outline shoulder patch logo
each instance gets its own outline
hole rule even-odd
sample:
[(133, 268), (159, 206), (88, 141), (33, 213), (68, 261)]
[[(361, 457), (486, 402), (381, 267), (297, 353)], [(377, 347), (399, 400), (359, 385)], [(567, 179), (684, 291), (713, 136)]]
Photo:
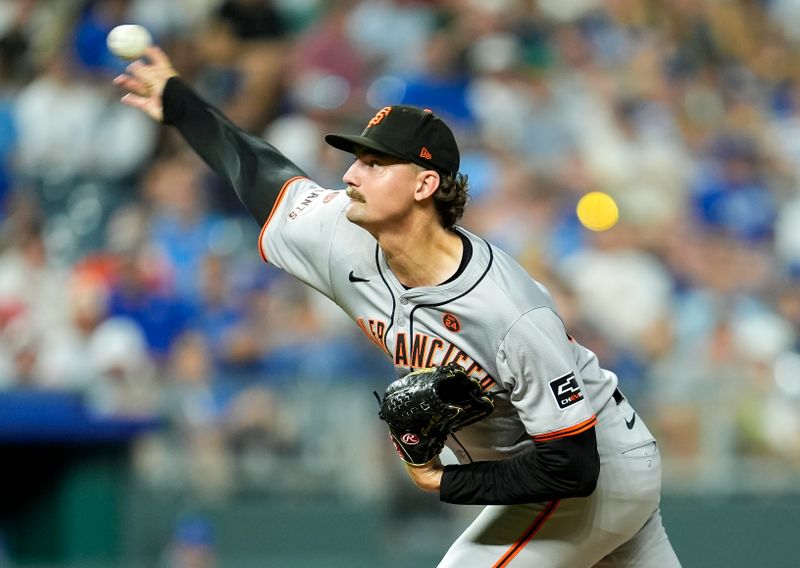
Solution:
[(553, 380), (549, 382), (550, 389), (560, 409), (564, 409), (571, 405), (583, 400), (584, 396), (574, 375), (571, 371), (568, 374)]
[(460, 322), (454, 314), (450, 313), (445, 313), (442, 318), (442, 321), (445, 328), (453, 332), (458, 332), (461, 330), (461, 326)]
[(340, 192), (334, 191), (332, 191), (325, 196), (322, 203), (326, 204), (328, 203), (338, 196)]

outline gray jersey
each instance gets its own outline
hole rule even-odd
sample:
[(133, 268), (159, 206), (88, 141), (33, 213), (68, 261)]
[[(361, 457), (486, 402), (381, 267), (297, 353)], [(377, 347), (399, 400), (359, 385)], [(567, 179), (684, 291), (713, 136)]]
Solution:
[(349, 222), (344, 215), (350, 201), (343, 191), (324, 189), (304, 177), (288, 181), (261, 233), (260, 245), (263, 258), (329, 297), (349, 315), (371, 341), (392, 359), (400, 377), (413, 369), (456, 362), (495, 394), (495, 411), (489, 418), (463, 429), (449, 445), (460, 461), (502, 459), (528, 450), (534, 440), (544, 441), (581, 432), (596, 424), (596, 413), (612, 396), (618, 381), (614, 374), (599, 367), (595, 355), (569, 337), (547, 291), (508, 255), (465, 229), (457, 229), (472, 242), (473, 256), (461, 275), (444, 285), (407, 289), (395, 278), (374, 238), (367, 231)]
[[(301, 176), (286, 181), (262, 230), (259, 248), (266, 259), (332, 299), (344, 309), (370, 340), (392, 359), (400, 376), (412, 369), (455, 361), (496, 395), (496, 412), (459, 432), (448, 441), (460, 461), (497, 460), (521, 454), (538, 440), (547, 441), (593, 429), (600, 471), (590, 496), (486, 506), (444, 555), (440, 568), (530, 566), (545, 568), (675, 567), (680, 566), (661, 523), (658, 507), (660, 495), (660, 455), (653, 436), (616, 387), (617, 377), (599, 367), (593, 354), (570, 339), (546, 291), (509, 257), (470, 232), (457, 229), (470, 246), (469, 261), (453, 279), (439, 286), (405, 289), (389, 270), (384, 255), (371, 235), (345, 218), (350, 202), (344, 192), (324, 189)], [(276, 180), (298, 170), (273, 149), (239, 130), (175, 79), (164, 88), (164, 120), (177, 126), (198, 154), (231, 182), (254, 217), (262, 220)], [(412, 114), (383, 110), (372, 120), (370, 132), (397, 133), (386, 126)], [(541, 454), (571, 446), (568, 439), (557, 444), (538, 444)], [(325, 140), (350, 152), (348, 137), (333, 135)], [(517, 463), (489, 464), (488, 470), (514, 471)], [(493, 483), (515, 485), (516, 478), (495, 479)], [(429, 161), (432, 156), (425, 146), (418, 157)], [(572, 436), (586, 443), (593, 436)], [(452, 155), (455, 140), (444, 149)], [(267, 186), (262, 194), (255, 187)]]

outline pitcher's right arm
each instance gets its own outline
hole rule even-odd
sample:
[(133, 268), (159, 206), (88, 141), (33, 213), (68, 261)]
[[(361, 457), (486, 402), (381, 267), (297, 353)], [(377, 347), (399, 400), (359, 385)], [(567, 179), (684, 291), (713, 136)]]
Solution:
[(213, 170), (231, 185), (244, 205), (261, 226), (265, 223), (282, 188), (287, 180), (297, 177), (306, 177), (305, 173), (272, 145), (234, 125), (221, 111), (197, 95), (176, 73), (166, 55), (157, 46), (146, 51), (147, 60), (137, 60), (128, 66), (127, 73), (116, 78), (114, 83), (129, 91), (122, 99), (124, 103), (141, 110), (156, 120), (173, 126), (179, 131), (190, 146)]

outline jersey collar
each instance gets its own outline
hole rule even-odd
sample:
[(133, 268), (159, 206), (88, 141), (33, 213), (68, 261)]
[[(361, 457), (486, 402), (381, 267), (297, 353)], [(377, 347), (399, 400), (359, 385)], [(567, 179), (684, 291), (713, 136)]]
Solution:
[(484, 277), (492, 261), (492, 254), (491, 247), (488, 242), (474, 234), (460, 227), (453, 228), (466, 237), (472, 245), (472, 257), (460, 275), (444, 284), (432, 286), (423, 286), (407, 289), (399, 281), (389, 267), (384, 253), (381, 249), (377, 255), (378, 269), (389, 285), (396, 297), (402, 296), (410, 299), (424, 297), (426, 304), (442, 302), (459, 296), (471, 289)]

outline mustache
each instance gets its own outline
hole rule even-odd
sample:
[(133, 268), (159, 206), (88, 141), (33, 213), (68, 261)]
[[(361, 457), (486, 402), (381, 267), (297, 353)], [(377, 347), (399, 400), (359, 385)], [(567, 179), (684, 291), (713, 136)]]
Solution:
[(348, 186), (346, 190), (346, 195), (350, 198), (358, 201), (365, 202), (365, 200), (363, 196), (358, 192), (350, 186)]

